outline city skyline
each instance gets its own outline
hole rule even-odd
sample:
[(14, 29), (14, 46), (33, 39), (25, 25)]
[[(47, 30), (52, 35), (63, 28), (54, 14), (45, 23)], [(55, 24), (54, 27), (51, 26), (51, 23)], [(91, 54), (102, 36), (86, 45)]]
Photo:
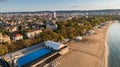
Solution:
[(120, 9), (119, 5), (120, 3), (120, 1), (116, 0), (112, 1), (114, 0), (99, 0), (101, 1), (93, 0), (73, 0), (75, 1), (71, 0), (59, 0), (61, 1), (57, 0), (34, 0), (36, 1), (30, 0), (0, 0), (0, 12), (14, 12), (29, 11), (44, 11), (49, 10), (53, 11), (60, 10), (94, 10), (109, 9)]

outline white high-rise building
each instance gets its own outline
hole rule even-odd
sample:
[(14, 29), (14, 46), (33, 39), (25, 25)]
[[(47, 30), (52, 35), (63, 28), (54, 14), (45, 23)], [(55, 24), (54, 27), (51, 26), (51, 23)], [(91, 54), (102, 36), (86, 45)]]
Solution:
[(57, 16), (55, 15), (57, 15), (55, 10), (53, 13), (53, 16), (54, 20)]

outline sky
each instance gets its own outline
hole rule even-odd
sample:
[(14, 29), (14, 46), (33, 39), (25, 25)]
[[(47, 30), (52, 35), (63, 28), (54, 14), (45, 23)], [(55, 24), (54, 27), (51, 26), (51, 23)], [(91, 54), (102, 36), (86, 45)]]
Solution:
[(51, 11), (64, 10), (97, 10), (101, 9), (99, 10), (104, 9), (120, 9), (120, 0), (0, 0), (0, 12), (14, 12), (29, 11), (45, 11), (47, 10)]

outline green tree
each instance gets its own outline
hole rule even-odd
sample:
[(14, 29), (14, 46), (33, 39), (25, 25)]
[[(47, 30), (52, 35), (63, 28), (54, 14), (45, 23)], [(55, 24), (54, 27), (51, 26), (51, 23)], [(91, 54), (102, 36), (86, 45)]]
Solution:
[(0, 55), (2, 55), (6, 53), (8, 53), (8, 48), (4, 45), (0, 45)]

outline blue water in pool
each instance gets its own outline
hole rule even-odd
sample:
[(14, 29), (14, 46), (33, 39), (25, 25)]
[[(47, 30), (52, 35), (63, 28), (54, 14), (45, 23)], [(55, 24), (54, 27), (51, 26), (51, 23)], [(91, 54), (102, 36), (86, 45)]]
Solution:
[(51, 52), (50, 50), (43, 48), (38, 50), (37, 50), (26, 55), (18, 59), (17, 62), (20, 67), (32, 61), (44, 56), (45, 55)]

